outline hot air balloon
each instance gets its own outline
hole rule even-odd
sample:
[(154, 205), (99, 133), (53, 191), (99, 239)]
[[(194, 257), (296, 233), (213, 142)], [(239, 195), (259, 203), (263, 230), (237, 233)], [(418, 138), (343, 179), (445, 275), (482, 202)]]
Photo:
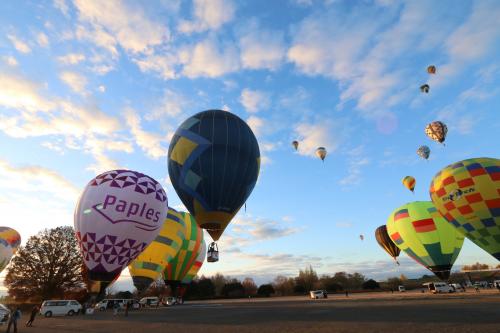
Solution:
[(427, 160), (429, 157), (431, 152), (429, 147), (424, 145), (422, 146), (420, 146), (417, 150), (417, 154), (421, 157)]
[(294, 150), (298, 150), (299, 142), (295, 140), (292, 142), (292, 146), (296, 149)]
[(447, 280), (449, 276), (451, 268), (459, 253), (463, 244), (464, 237), (443, 218), (431, 202), (417, 201), (406, 204), (396, 209), (389, 217), (387, 221), (387, 231), (391, 239), (399, 248), (405, 252), (416, 261), (426, 267), (442, 280)]
[(79, 199), (75, 210), (74, 221), (76, 235), (85, 264), (88, 269), (89, 279), (103, 282), (102, 288), (115, 279), (125, 267), (143, 251), (159, 233), (165, 219), (168, 207), (166, 194), (161, 185), (151, 177), (135, 171), (127, 170), (112, 170), (99, 175), (88, 183)]
[(205, 252), (206, 247), (203, 246), (203, 232), (194, 219), (191, 214), (182, 212), (176, 212), (172, 214), (183, 220), (185, 225), (184, 234), (184, 240), (178, 253), (174, 259), (170, 261), (164, 271), (163, 276), (165, 283), (170, 286), (173, 293), (177, 293), (180, 284), (192, 268), (200, 254), (200, 252)]
[(427, 67), (427, 72), (430, 74), (435, 74), (436, 72), (436, 67), (433, 65), (431, 65)]
[(185, 120), (176, 131), (170, 143), (168, 155), (168, 169), (170, 178), (174, 188), (182, 201), (201, 228), (206, 229), (214, 241), (218, 240), (229, 223), (246, 201), (255, 186), (258, 177), (260, 165), (260, 155), (258, 143), (250, 127), (242, 120), (230, 112), (218, 110), (207, 110), (199, 113)]
[(472, 158), (449, 165), (437, 173), (430, 184), (430, 197), (438, 210), (455, 229), (498, 260), (500, 260), (500, 160), (493, 158)]
[(403, 178), (402, 182), (405, 187), (411, 191), (414, 192), (415, 184), (416, 186), (416, 181), (414, 177), (410, 176), (407, 176)]
[(193, 279), (195, 278), (202, 266), (205, 260), (206, 256), (207, 247), (205, 241), (203, 240), (201, 249), (200, 250), (192, 266), (182, 280), (181, 283), (186, 285), (190, 284)]
[(21, 238), (18, 232), (12, 228), (6, 227), (0, 227), (0, 272), (2, 272), (9, 263), (12, 257), (16, 252), (21, 242)]
[(421, 92), (425, 93), (429, 93), (430, 87), (428, 84), (425, 84), (421, 86), (420, 87)]
[(440, 121), (435, 121), (431, 123), (430, 123), (426, 126), (425, 131), (426, 135), (431, 139), (439, 143), (443, 143), (445, 141), (448, 129), (447, 130), (447, 125)]
[(134, 285), (140, 293), (145, 291), (152, 283), (160, 278), (167, 265), (178, 253), (184, 240), (185, 224), (184, 219), (180, 218), (176, 211), (169, 207), (168, 213), (159, 234), (143, 252), (129, 265), (129, 269)]
[(363, 241), (364, 239), (364, 235), (360, 234), (362, 235), (359, 235), (360, 240)]
[(399, 261), (398, 263), (397, 258), (399, 255), (401, 250), (394, 243), (391, 239), (387, 232), (387, 228), (384, 224), (375, 230), (375, 237), (378, 243), (396, 262), (399, 266)]
[(324, 160), (325, 159), (327, 154), (327, 150), (323, 147), (318, 147), (316, 150), (316, 156), (320, 158), (323, 162)]

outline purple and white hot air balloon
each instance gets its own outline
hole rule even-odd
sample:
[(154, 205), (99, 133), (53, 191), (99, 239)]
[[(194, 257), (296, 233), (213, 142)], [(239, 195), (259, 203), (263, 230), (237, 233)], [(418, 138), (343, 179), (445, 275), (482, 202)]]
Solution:
[(148, 176), (138, 172), (129, 170), (112, 170), (101, 174), (91, 180), (84, 190), (77, 204), (74, 215), (74, 222), (76, 235), (80, 245), (81, 252), (91, 280), (109, 282), (111, 281), (156, 238), (166, 217), (168, 209), (167, 195), (159, 182)]

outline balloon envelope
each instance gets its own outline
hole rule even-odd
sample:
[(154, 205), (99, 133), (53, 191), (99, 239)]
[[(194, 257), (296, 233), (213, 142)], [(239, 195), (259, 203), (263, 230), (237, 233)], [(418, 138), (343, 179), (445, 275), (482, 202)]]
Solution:
[(500, 261), (500, 160), (493, 158), (472, 158), (449, 165), (437, 173), (430, 184), (430, 196), (435, 206), (451, 225), (477, 245)]
[(21, 238), (18, 232), (14, 229), (7, 227), (0, 227), (0, 272), (4, 270), (9, 263), (12, 257), (17, 251), (18, 247), (19, 247), (21, 242)]
[(428, 159), (430, 155), (430, 151), (431, 152), (429, 147), (425, 145), (421, 146), (417, 149), (417, 154), (421, 157), (425, 159)]
[(396, 209), (389, 217), (387, 221), (387, 231), (391, 239), (399, 248), (405, 252), (416, 261), (430, 270), (442, 280), (447, 280), (452, 266), (458, 256), (464, 241), (464, 237), (450, 225), (439, 213), (431, 202), (415, 201), (404, 205)]
[(206, 252), (204, 247), (203, 249), (203, 232), (194, 219), (191, 214), (182, 212), (176, 212), (175, 215), (184, 220), (185, 227), (184, 232), (184, 240), (178, 253), (174, 259), (168, 264), (164, 272), (164, 279), (166, 283), (175, 286), (181, 282), (182, 280), (188, 273), (195, 263), (200, 251)]
[(416, 184), (416, 181), (414, 177), (410, 176), (407, 176), (403, 178), (402, 182), (404, 186), (408, 189), (413, 192)]
[(168, 159), (168, 170), (172, 184), (181, 200), (189, 211), (193, 215), (200, 227), (206, 229), (216, 242), (231, 220), (247, 200), (255, 185), (258, 177), (260, 165), (260, 155), (258, 143), (250, 127), (242, 120), (230, 112), (218, 110), (207, 110), (199, 113), (185, 120), (176, 131), (169, 146)]
[(435, 74), (436, 72), (436, 67), (433, 65), (431, 65), (427, 67), (427, 72), (430, 74)]
[(445, 141), (448, 129), (447, 130), (447, 125), (440, 121), (435, 121), (431, 123), (430, 123), (426, 126), (425, 131), (426, 135), (431, 139), (439, 143), (443, 143)]
[(295, 149), (296, 151), (298, 149), (299, 143), (298, 141), (294, 140), (292, 143), (292, 145)]
[(327, 150), (323, 147), (318, 147), (316, 151), (316, 156), (320, 158), (323, 162), (324, 160), (325, 159), (327, 154)]
[(389, 255), (395, 259), (399, 256), (400, 252), (401, 251), (391, 239), (388, 233), (387, 234), (387, 229), (386, 225), (382, 225), (375, 230), (375, 237), (378, 243)]
[(145, 249), (158, 234), (165, 219), (168, 206), (166, 193), (158, 182), (152, 178), (139, 172), (128, 170), (113, 170), (101, 174), (89, 182), (78, 201), (75, 211), (74, 220), (76, 234), (85, 264), (88, 269), (89, 279), (97, 281), (111, 281), (134, 259)]
[(185, 225), (184, 221), (175, 210), (169, 207), (168, 213), (159, 234), (151, 243), (136, 259), (132, 261), (128, 268), (135, 286), (139, 292), (143, 292), (155, 281), (160, 278), (168, 263), (173, 260), (179, 251), (184, 240)]
[(189, 270), (182, 280), (181, 282), (184, 284), (188, 284), (194, 279), (201, 268), (205, 260), (207, 252), (207, 247), (205, 242), (203, 239), (202, 245), (197, 257), (196, 258), (194, 263)]

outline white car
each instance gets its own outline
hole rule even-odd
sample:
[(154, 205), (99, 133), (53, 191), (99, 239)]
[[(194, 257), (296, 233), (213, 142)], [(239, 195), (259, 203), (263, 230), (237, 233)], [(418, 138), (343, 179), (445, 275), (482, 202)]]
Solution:
[(405, 292), (406, 291), (405, 286), (401, 285), (398, 286), (398, 291), (401, 292)]
[(10, 313), (11, 312), (5, 305), (1, 304), (0, 305), (0, 325), (6, 324), (8, 321)]
[(442, 282), (430, 282), (428, 283), (424, 283), (423, 286), (426, 286), (431, 292), (435, 294), (438, 293), (450, 293), (455, 292), (455, 289), (451, 286), (446, 283)]
[(461, 284), (457, 283), (452, 283), (450, 286), (454, 288), (456, 292), (465, 292), (465, 290), (463, 286)]
[(125, 307), (126, 302), (131, 302), (134, 300), (128, 299), (103, 299), (95, 305), (95, 309), (102, 311), (104, 311), (108, 309), (113, 309), (116, 303), (117, 304), (118, 304), (120, 309), (124, 309)]
[(145, 297), (141, 299), (140, 298), (139, 304), (142, 306), (157, 306), (159, 302), (160, 301), (158, 297)]
[(79, 313), (82, 308), (81, 304), (75, 300), (47, 300), (42, 303), (40, 310), (40, 314), (46, 317), (50, 317), (54, 315), (65, 315), (72, 316)]
[(318, 290), (314, 291), (310, 291), (310, 298), (313, 299), (327, 298), (327, 294), (326, 291), (322, 290)]

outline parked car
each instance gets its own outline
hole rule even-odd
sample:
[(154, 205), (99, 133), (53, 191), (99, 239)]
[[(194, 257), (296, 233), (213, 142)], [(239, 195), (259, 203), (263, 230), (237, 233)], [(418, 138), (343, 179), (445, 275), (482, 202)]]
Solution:
[(95, 309), (102, 311), (104, 311), (107, 309), (113, 309), (115, 304), (119, 305), (121, 309), (124, 309), (125, 307), (126, 302), (133, 302), (133, 300), (131, 299), (103, 299), (95, 305)]
[(310, 298), (312, 299), (327, 298), (327, 292), (323, 290), (317, 290), (315, 291), (310, 291)]
[(435, 294), (438, 293), (450, 293), (455, 292), (455, 289), (451, 286), (446, 283), (442, 282), (430, 282), (428, 283), (424, 283), (423, 286), (426, 286), (431, 292)]
[(160, 300), (159, 299), (158, 297), (142, 297), (144, 298), (140, 299), (139, 304), (142, 306), (156, 306), (158, 305)]
[(495, 280), (493, 283), (493, 287), (496, 288), (500, 288), (500, 280)]
[(453, 288), (454, 288), (455, 292), (465, 292), (465, 289), (461, 284), (457, 283), (453, 283), (449, 285)]
[(474, 282), (474, 287), (483, 288), (487, 288), (488, 286), (488, 282), (486, 281), (478, 281)]
[(406, 290), (404, 286), (403, 285), (399, 285), (398, 287), (398, 291), (401, 292), (405, 292)]
[(6, 324), (8, 321), (10, 313), (11, 312), (5, 305), (1, 304), (0, 305), (0, 325)]
[(75, 300), (47, 300), (42, 303), (40, 310), (40, 314), (46, 317), (50, 317), (54, 315), (65, 315), (72, 316), (79, 313), (82, 308), (81, 304)]
[(174, 297), (166, 297), (165, 299), (164, 297), (162, 304), (163, 302), (163, 305), (167, 306), (171, 306), (177, 304), (177, 299)]

